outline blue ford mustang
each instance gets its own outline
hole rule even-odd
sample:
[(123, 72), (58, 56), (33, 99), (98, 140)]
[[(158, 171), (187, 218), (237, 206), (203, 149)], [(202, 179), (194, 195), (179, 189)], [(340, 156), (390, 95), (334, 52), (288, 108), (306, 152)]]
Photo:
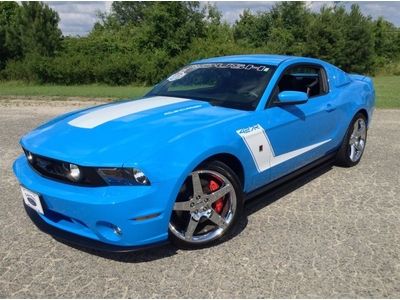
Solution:
[(368, 127), (373, 113), (375, 98), (373, 83), (369, 77), (348, 74), (333, 65), (317, 59), (269, 55), (245, 55), (213, 58), (197, 61), (183, 68), (153, 88), (143, 99), (111, 103), (62, 115), (30, 132), (20, 140), (25, 153), (16, 160), (13, 167), (20, 184), (26, 210), (36, 224), (42, 229), (59, 238), (90, 247), (113, 251), (126, 251), (149, 246), (170, 240), (179, 247), (190, 248), (203, 247), (211, 244), (230, 234), (243, 213), (243, 205), (245, 200), (283, 181), (323, 160), (334, 158), (339, 165), (350, 167), (359, 163), (365, 147)]

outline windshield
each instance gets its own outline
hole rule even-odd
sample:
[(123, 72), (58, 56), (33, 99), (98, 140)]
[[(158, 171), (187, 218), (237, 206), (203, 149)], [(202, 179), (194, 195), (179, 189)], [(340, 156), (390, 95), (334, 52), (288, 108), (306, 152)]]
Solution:
[(257, 106), (260, 99), (272, 75), (274, 70), (269, 66), (254, 64), (211, 63), (205, 64), (196, 64), (188, 65), (172, 75), (162, 82), (154, 87), (146, 96), (166, 96), (186, 98), (205, 101), (209, 102), (213, 105), (245, 110), (254, 110)]

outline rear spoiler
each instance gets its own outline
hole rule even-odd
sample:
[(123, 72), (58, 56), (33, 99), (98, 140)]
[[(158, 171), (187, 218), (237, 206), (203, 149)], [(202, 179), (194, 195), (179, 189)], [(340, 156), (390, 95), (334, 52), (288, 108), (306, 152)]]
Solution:
[(372, 83), (372, 79), (369, 77), (364, 75), (356, 74), (348, 74), (349, 76), (352, 80), (365, 81), (365, 82)]
[(356, 74), (349, 74), (349, 77), (353, 80), (361, 81), (366, 82), (371, 89), (372, 90), (374, 90), (374, 87), (372, 78), (367, 76)]

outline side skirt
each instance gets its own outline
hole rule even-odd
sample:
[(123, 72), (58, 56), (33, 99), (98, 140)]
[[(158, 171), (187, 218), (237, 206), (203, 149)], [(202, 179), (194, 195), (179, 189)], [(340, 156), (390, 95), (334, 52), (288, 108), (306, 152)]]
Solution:
[(314, 168), (322, 164), (330, 161), (333, 162), (336, 155), (336, 151), (328, 154), (323, 157), (318, 159), (303, 167), (294, 171), (293, 172), (275, 180), (251, 192), (245, 194), (245, 201), (249, 200), (274, 188), (285, 183), (286, 182), (293, 179)]

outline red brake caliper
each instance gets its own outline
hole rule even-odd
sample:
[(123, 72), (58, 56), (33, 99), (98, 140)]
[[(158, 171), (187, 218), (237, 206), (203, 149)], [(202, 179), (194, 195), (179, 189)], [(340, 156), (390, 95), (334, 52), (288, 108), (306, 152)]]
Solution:
[[(219, 214), (220, 214), (222, 210), (224, 205), (223, 198), (221, 198), (212, 204), (213, 209)], [(220, 186), (216, 181), (212, 180), (209, 183), (209, 188), (210, 192), (213, 192), (219, 189)]]

